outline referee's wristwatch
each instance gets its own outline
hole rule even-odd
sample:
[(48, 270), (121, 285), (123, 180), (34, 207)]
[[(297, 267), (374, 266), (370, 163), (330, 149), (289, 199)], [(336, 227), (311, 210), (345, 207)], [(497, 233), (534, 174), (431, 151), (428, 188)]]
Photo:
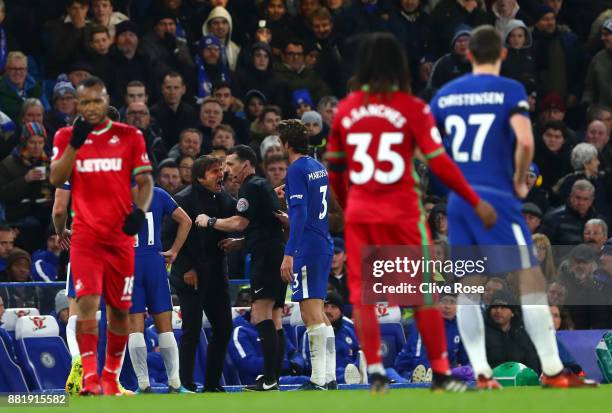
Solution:
[(208, 219), (207, 224), (207, 228), (214, 228), (214, 224), (217, 222), (217, 218), (216, 217), (212, 217)]

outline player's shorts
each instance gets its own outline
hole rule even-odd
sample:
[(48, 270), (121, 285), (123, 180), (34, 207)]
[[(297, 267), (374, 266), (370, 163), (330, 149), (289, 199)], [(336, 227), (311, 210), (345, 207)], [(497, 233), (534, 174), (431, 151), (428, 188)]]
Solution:
[(70, 263), (67, 264), (67, 268), (66, 289), (66, 296), (71, 298), (74, 299), (76, 298), (76, 294), (73, 281), (73, 277), (71, 275), (71, 268)]
[(293, 266), (294, 276), (294, 281), (292, 285), (292, 301), (297, 302), (307, 299), (325, 299), (327, 291), (328, 278), (331, 271), (332, 255), (315, 255), (295, 257)]
[(533, 249), (532, 237), (521, 212), (521, 205), (514, 195), (505, 193), (500, 190), (485, 188), (474, 186), (479, 195), (493, 206), (497, 213), (497, 221), (494, 227), (487, 230), (468, 203), (454, 193), (450, 195), (448, 205), (448, 221), (449, 241), (452, 259), (464, 259), (468, 249), (462, 247), (479, 246), (480, 254), (486, 258), (486, 273), (491, 275), (500, 274), (533, 267), (539, 264)]
[(134, 277), (134, 250), (132, 244), (116, 245), (97, 244), (88, 240), (73, 238), (70, 251), (71, 273), (77, 298), (87, 295), (103, 295), (107, 304), (115, 308), (126, 310), (130, 309)]
[(164, 259), (156, 250), (150, 253), (137, 254), (135, 260), (134, 288), (132, 294), (132, 305), (130, 309), (130, 314), (140, 313), (144, 313), (146, 309), (151, 314), (158, 314), (172, 310), (172, 305), (169, 281)]
[[(364, 290), (367, 286), (362, 283), (362, 248), (368, 246), (388, 246), (393, 245), (416, 246), (431, 245), (430, 235), (423, 218), (422, 220), (405, 220), (401, 222), (377, 223), (353, 222), (347, 221), (345, 227), (345, 244), (346, 248), (349, 298), (352, 304), (364, 304)], [(417, 293), (410, 298), (411, 305), (420, 305), (429, 303), (430, 295)], [(428, 281), (429, 274), (420, 274), (413, 281), (417, 282)]]
[(284, 306), (287, 289), (287, 284), (282, 279), (280, 273), (280, 268), (284, 255), (284, 246), (282, 242), (278, 241), (271, 241), (264, 245), (256, 246), (251, 252), (251, 273), (250, 284), (254, 301), (260, 299), (274, 299), (276, 309)]

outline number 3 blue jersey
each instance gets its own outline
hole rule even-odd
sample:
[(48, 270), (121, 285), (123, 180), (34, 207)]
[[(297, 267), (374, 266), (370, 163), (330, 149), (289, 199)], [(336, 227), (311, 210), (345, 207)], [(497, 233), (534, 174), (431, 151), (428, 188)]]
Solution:
[(171, 196), (163, 189), (155, 187), (149, 209), (145, 214), (146, 219), (135, 240), (135, 250), (136, 254), (149, 253), (153, 251), (162, 252), (161, 233), (162, 222), (165, 215), (171, 215), (178, 206)]
[(333, 246), (328, 227), (328, 211), (330, 199), (328, 174), (324, 166), (316, 160), (308, 156), (303, 156), (290, 165), (287, 173), (285, 189), (285, 195), (289, 211), (289, 216), (293, 225), (293, 210), (300, 206), (306, 206), (304, 230), (301, 234), (291, 226), (290, 231), (290, 237), (285, 250), (287, 254), (294, 256), (315, 255), (323, 254), (328, 255), (333, 255)]
[(489, 188), (513, 192), (513, 186), (515, 137), (510, 124), (510, 118), (516, 113), (528, 115), (529, 107), (525, 90), (521, 84), (513, 80), (497, 76), (484, 74), (469, 74), (452, 81), (439, 90), (431, 103), (431, 110), (440, 129), (446, 131), (445, 144), (453, 159), (469, 182), (478, 189)]

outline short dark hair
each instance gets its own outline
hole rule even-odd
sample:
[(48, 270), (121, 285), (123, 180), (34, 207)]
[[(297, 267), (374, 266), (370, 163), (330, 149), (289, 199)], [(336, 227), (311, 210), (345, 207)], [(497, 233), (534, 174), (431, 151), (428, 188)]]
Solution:
[(89, 7), (89, 0), (68, 0), (66, 3), (66, 9), (70, 8), (74, 3), (77, 3), (83, 6), (88, 7)]
[(241, 144), (236, 145), (228, 150), (227, 155), (235, 154), (241, 162), (248, 161), (252, 167), (256, 167), (257, 163), (257, 157), (255, 151), (249, 146)]
[(542, 127), (541, 132), (543, 134), (549, 129), (558, 130), (562, 132), (564, 138), (566, 139), (567, 137), (567, 127), (563, 121), (557, 120), (550, 120), (546, 122), (545, 122)]
[(211, 149), (211, 152), (218, 151), (223, 151), (226, 155), (228, 151), (228, 149), (226, 147), (218, 145), (213, 145)]
[(228, 82), (218, 82), (213, 85), (212, 91), (213, 95), (217, 90), (225, 88), (228, 88), (232, 93), (232, 87), (230, 83)]
[(366, 36), (361, 42), (357, 56), (358, 66), (356, 72), (356, 81), (359, 87), (366, 87), (370, 93), (389, 93), (396, 89), (407, 92), (410, 92), (410, 72), (407, 57), (404, 49), (394, 35), (387, 33), (373, 33)]
[(5, 224), (0, 224), (0, 232), (11, 232), (13, 231), (10, 226), (9, 226)]
[(138, 80), (133, 80), (129, 82), (128, 82), (126, 86), (126, 90), (130, 87), (144, 87), (146, 93), (146, 85), (142, 82)]
[(289, 37), (283, 44), (283, 52), (284, 54), (289, 44), (293, 45), (300, 46), (304, 49), (305, 49), (305, 42), (297, 38), (293, 38)]
[(178, 72), (176, 71), (171, 70), (167, 72), (166, 72), (163, 77), (162, 80), (162, 85), (166, 77), (177, 78), (177, 77), (181, 79), (182, 84), (185, 84), (183, 76)]
[(279, 154), (275, 154), (269, 156), (265, 158), (263, 166), (264, 170), (270, 165), (274, 163), (281, 162), (288, 164), (288, 159), (285, 155)]
[(302, 121), (297, 119), (290, 119), (281, 121), (278, 128), (280, 138), (282, 143), (287, 145), (297, 153), (306, 154), (308, 153), (308, 146), (309, 142), (307, 129)]
[(169, 168), (178, 169), (178, 165), (174, 159), (170, 158), (166, 158), (159, 164), (157, 169), (159, 174), (163, 168)]
[(107, 27), (104, 26), (99, 24), (95, 24), (91, 27), (89, 41), (93, 41), (94, 37), (95, 34), (104, 33), (109, 37), (110, 37), (110, 33)]
[(179, 141), (181, 141), (182, 140), (185, 133), (193, 133), (197, 134), (200, 142), (201, 144), (203, 141), (203, 135), (201, 131), (195, 128), (187, 128), (183, 130), (182, 130), (179, 135)]
[(196, 183), (198, 178), (204, 178), (205, 173), (209, 170), (216, 165), (221, 163), (220, 159), (214, 156), (210, 155), (204, 155), (197, 158), (194, 163), (192, 167), (192, 183)]
[(81, 87), (86, 88), (99, 87), (106, 88), (104, 81), (100, 78), (96, 76), (90, 76), (80, 81), (77, 87), (77, 88)]
[(262, 110), (262, 111), (259, 118), (260, 122), (263, 122), (267, 113), (273, 113), (279, 116), (282, 116), (282, 111), (280, 107), (275, 105), (266, 105)]
[(472, 31), (469, 42), (469, 50), (476, 64), (492, 64), (497, 62), (501, 57), (503, 46), (503, 39), (495, 27), (488, 25), (484, 25), (478, 27)]
[(327, 8), (323, 7), (319, 7), (311, 12), (308, 17), (309, 23), (310, 21), (311, 25), (314, 20), (314, 19), (327, 20), (332, 21), (332, 17), (330, 12)]

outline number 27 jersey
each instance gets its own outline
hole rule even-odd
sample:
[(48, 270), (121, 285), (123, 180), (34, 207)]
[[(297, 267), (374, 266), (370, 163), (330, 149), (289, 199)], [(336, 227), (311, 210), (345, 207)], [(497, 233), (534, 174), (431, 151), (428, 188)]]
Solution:
[(377, 95), (366, 96), (365, 92), (359, 91), (352, 93), (340, 102), (334, 118), (326, 155), (329, 160), (331, 170), (345, 165), (348, 176), (349, 190), (346, 205), (345, 217), (347, 221), (358, 222), (385, 222), (389, 223), (408, 219), (417, 220), (421, 215), (418, 182), (413, 160), (415, 149), (419, 149), (424, 156), (429, 159), (444, 153), (441, 138), (428, 106), (422, 100), (403, 92), (392, 92), (384, 101)]

